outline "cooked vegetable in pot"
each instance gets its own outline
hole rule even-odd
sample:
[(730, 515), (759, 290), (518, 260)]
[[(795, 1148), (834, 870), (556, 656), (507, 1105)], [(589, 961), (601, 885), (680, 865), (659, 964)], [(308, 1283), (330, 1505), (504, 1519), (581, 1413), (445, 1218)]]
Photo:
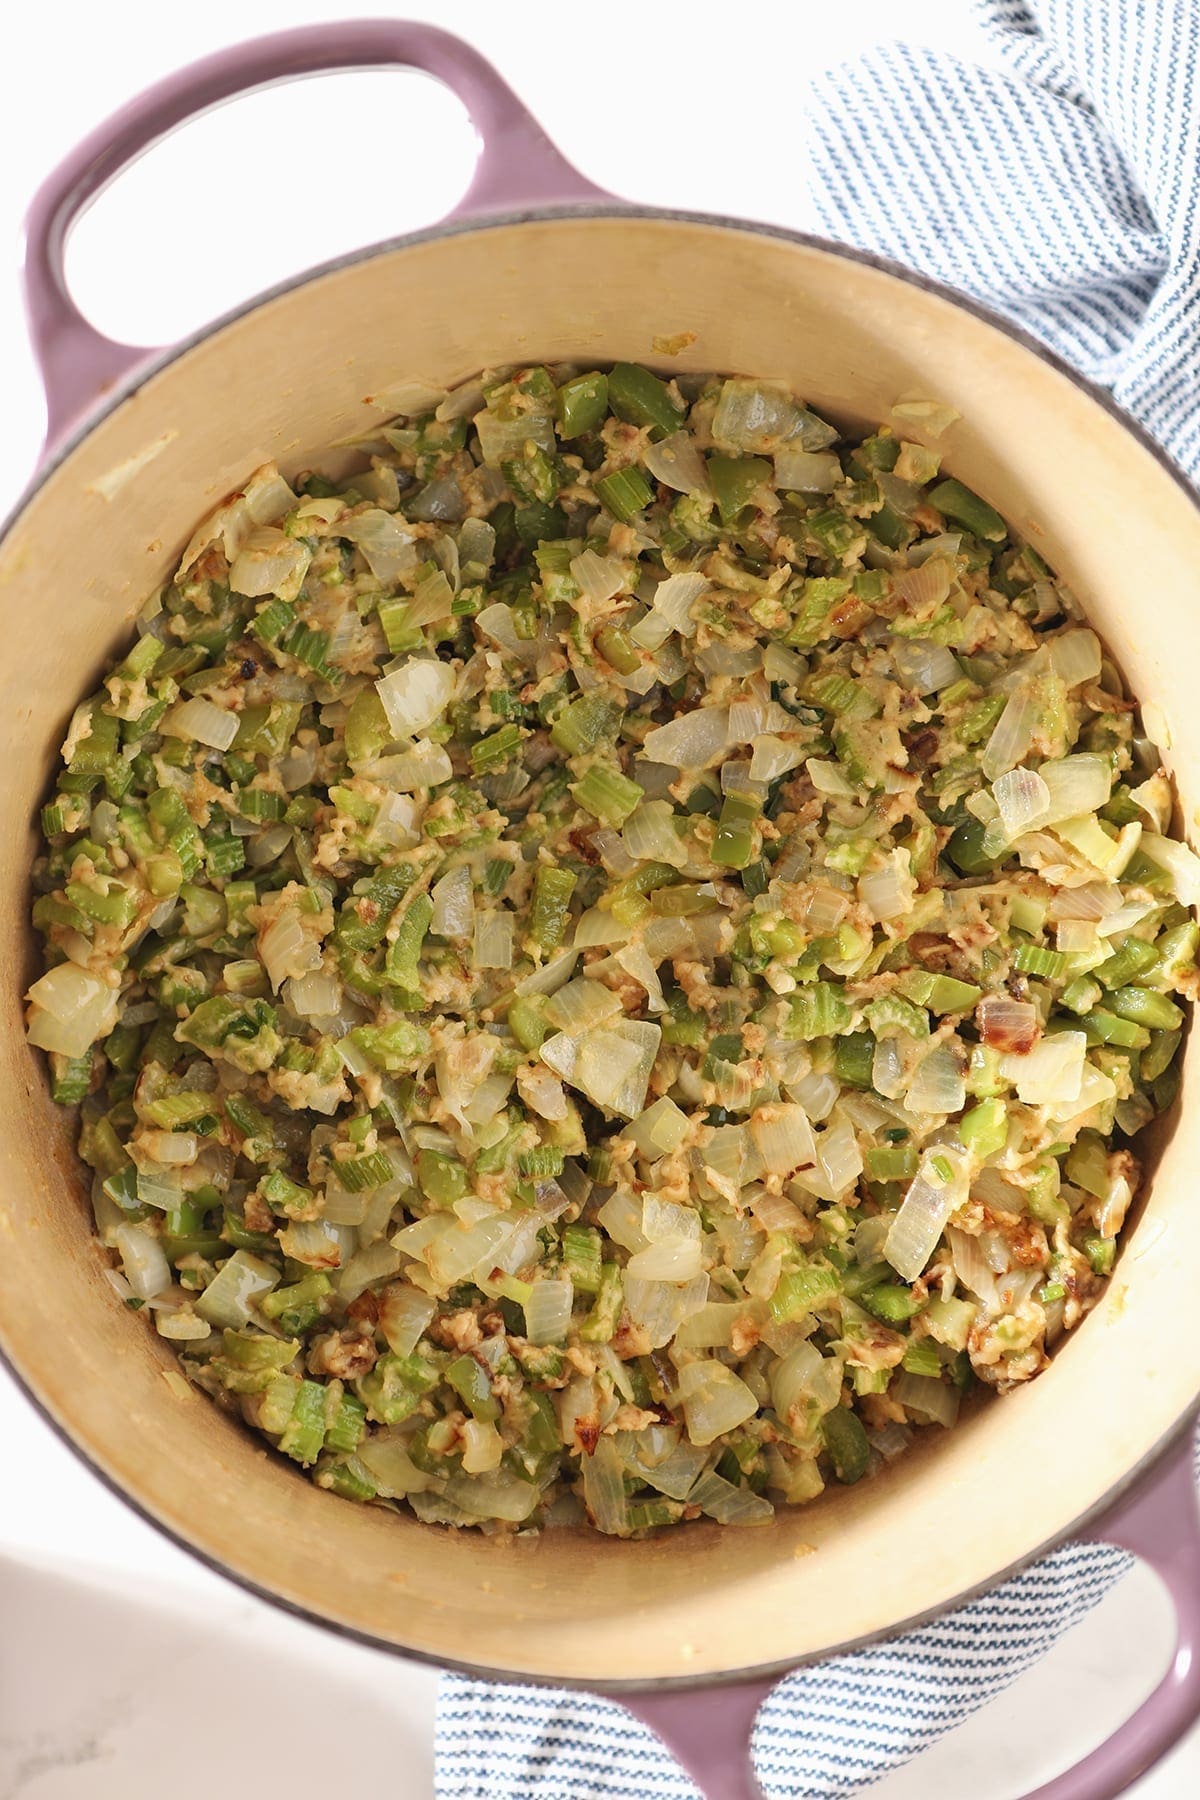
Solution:
[(768, 382), (659, 376), (624, 364), (607, 371), (521, 368), (448, 395), (416, 394), (341, 480), (262, 469), (199, 528), (132, 646), (72, 719), (35, 876), (47, 971), (30, 988), (29, 1039), (49, 1053), (56, 1100), (81, 1107), (80, 1143), (114, 1287), (177, 1351), (186, 1375), (338, 1495), (408, 1505), (422, 1520), (495, 1529), (583, 1520), (619, 1536), (698, 1517), (745, 1525), (873, 1471), (927, 1425), (951, 1426), (966, 1392), (1025, 1381), (1103, 1293), (1140, 1172), (1128, 1142), (1174, 1098), (1184, 1006), (1195, 990), (1200, 860), (1169, 831), (1170, 787), (1102, 646), (1039, 554), (939, 463), (946, 408), (910, 402), (859, 443)]

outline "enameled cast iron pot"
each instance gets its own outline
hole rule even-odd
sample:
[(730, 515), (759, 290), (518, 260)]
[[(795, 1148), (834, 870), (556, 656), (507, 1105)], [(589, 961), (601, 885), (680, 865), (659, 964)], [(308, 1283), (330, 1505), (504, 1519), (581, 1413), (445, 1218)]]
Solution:
[[(755, 1791), (745, 1749), (756, 1708), (783, 1672), (947, 1609), (1068, 1536), (1099, 1537), (1140, 1552), (1171, 1586), (1181, 1629), (1171, 1671), (1137, 1714), (1083, 1763), (1037, 1790), (1039, 1800), (1098, 1800), (1119, 1793), (1200, 1715), (1200, 1544), (1189, 1447), (1200, 1386), (1195, 1327), (1200, 1250), (1198, 1065), (1186, 1057), (1181, 1101), (1106, 1299), (1035, 1382), (921, 1444), (878, 1476), (746, 1532), (699, 1524), (641, 1543), (564, 1530), (506, 1543), (348, 1504), (313, 1487), (200, 1397), (182, 1401), (164, 1378), (172, 1353), (115, 1304), (90, 1236), (87, 1191), (38, 1058), (24, 1046), (19, 998), (32, 969), (27, 890), (36, 812), (66, 720), (203, 514), (268, 458), (294, 471), (309, 454), (385, 415), (368, 397), (413, 374), (453, 385), (482, 367), (521, 360), (654, 361), (657, 336), (695, 334), (670, 367), (776, 376), (847, 425), (874, 425), (905, 392), (940, 398), (963, 415), (946, 437), (947, 466), (1016, 523), (1082, 597), (1137, 693), (1165, 715), (1185, 826), (1200, 802), (1200, 516), (1196, 496), (1134, 424), (1037, 344), (924, 279), (809, 237), (746, 223), (631, 208), (592, 186), (567, 165), (496, 73), (467, 46), (427, 26), (369, 21), (287, 33), (212, 57), (150, 91), (94, 133), (42, 188), (31, 210), (25, 282), (51, 422), (46, 458), (0, 543), (6, 779), (0, 787), (0, 1119), (0, 1347), (33, 1401), (95, 1471), (171, 1538), (248, 1588), (296, 1613), (383, 1648), (492, 1677), (574, 1683), (619, 1697), (663, 1736), (712, 1800), (747, 1800)], [(137, 350), (100, 338), (72, 305), (63, 280), (63, 237), (76, 214), (136, 153), (211, 104), (287, 76), (383, 64), (418, 67), (446, 82), (466, 104), (483, 146), (470, 193), (445, 224), (340, 261), (282, 287), (166, 354)]]

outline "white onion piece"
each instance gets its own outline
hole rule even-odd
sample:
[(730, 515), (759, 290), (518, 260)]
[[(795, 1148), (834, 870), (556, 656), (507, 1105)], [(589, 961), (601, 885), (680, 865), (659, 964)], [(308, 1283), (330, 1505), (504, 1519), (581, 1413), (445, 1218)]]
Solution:
[(430, 922), (430, 930), (437, 935), (452, 938), (468, 938), (474, 931), (475, 908), (471, 872), (465, 864), (445, 874), (431, 889), (433, 911)]
[(1067, 630), (1060, 635), (1045, 640), (1051, 666), (1069, 687), (1095, 680), (1101, 674), (1102, 656), (1100, 641), (1094, 632), (1085, 628)]
[(440, 718), (453, 694), (456, 683), (454, 669), (434, 658), (413, 656), (400, 667), (376, 681), (374, 685), (386, 712), (390, 729), (397, 738), (415, 737)]
[(723, 758), (729, 746), (729, 708), (716, 706), (700, 706), (649, 732), (642, 746), (642, 754), (650, 761), (667, 763), (681, 769), (701, 770)]
[(901, 917), (911, 910), (916, 892), (916, 885), (911, 873), (909, 852), (905, 849), (897, 849), (888, 854), (884, 866), (867, 872), (858, 881), (858, 897), (875, 920), (882, 921)]
[(158, 728), (163, 735), (187, 741), (195, 741), (222, 751), (228, 750), (236, 737), (239, 725), (238, 715), (199, 696), (181, 702), (169, 709), (160, 722)]
[(113, 1232), (113, 1242), (121, 1258), (125, 1276), (135, 1296), (146, 1301), (163, 1292), (171, 1286), (173, 1275), (162, 1245), (158, 1238), (140, 1226), (131, 1223), (118, 1225)]
[(942, 1042), (934, 1046), (921, 1060), (909, 1085), (905, 1098), (906, 1107), (913, 1113), (949, 1115), (960, 1110), (966, 1102), (964, 1076), (960, 1058), (948, 1043)]
[(498, 908), (475, 914), (473, 959), (476, 969), (507, 969), (512, 967), (514, 923), (512, 914)]
[(494, 1423), (469, 1418), (462, 1424), (461, 1433), (464, 1446), (462, 1461), (462, 1468), (465, 1474), (473, 1475), (485, 1474), (498, 1468), (503, 1456), (505, 1445)]
[(993, 785), (992, 793), (1008, 840), (1014, 839), (1047, 817), (1050, 805), (1050, 791), (1041, 774), (1021, 765), (1000, 776)]
[(575, 1035), (594, 1028), (622, 1014), (620, 998), (598, 980), (585, 976), (570, 980), (548, 999), (545, 1009), (546, 1020), (558, 1031)]
[(997, 1307), (999, 1299), (995, 1273), (990, 1267), (984, 1255), (977, 1236), (949, 1225), (946, 1232), (955, 1273), (961, 1284), (989, 1307)]
[(980, 1036), (985, 1045), (1005, 1052), (1026, 1053), (1032, 1049), (1041, 1033), (1041, 1022), (1037, 1009), (1032, 1003), (1013, 1000), (1004, 994), (990, 994), (983, 997), (976, 1008), (975, 1017)]
[(1047, 792), (1047, 811), (1044, 817), (1045, 822), (1054, 823), (1076, 816), (1094, 812), (1106, 805), (1111, 795), (1112, 779), (1111, 762), (1107, 757), (1088, 753), (1081, 753), (1043, 764), (1039, 772)]
[(1200, 858), (1184, 843), (1150, 832), (1143, 832), (1139, 846), (1147, 857), (1169, 876), (1175, 898), (1182, 904), (1189, 907), (1200, 904)]
[(397, 515), (373, 508), (338, 522), (337, 535), (356, 544), (374, 575), (381, 583), (390, 586), (403, 574), (415, 568), (418, 562), (418, 553), (413, 528)]
[(410, 750), (372, 762), (369, 770), (371, 778), (405, 796), (425, 787), (434, 787), (449, 779), (453, 772), (450, 757), (444, 748), (425, 739), (419, 739)]
[(534, 1282), (523, 1306), (527, 1340), (540, 1346), (564, 1342), (570, 1324), (573, 1296), (573, 1288), (570, 1280), (547, 1279)]
[(885, 1258), (906, 1281), (913, 1281), (922, 1273), (951, 1215), (965, 1202), (968, 1192), (967, 1163), (943, 1149), (924, 1157), (891, 1224), (884, 1246)]
[(27, 1032), (29, 1042), (42, 1049), (72, 1057), (82, 1057), (95, 1040), (108, 1035), (117, 1021), (118, 990), (70, 961), (55, 966), (30, 986), (27, 996), (32, 1005)]
[(591, 550), (585, 550), (570, 560), (570, 571), (585, 598), (598, 607), (626, 589), (627, 584), (625, 566), (615, 559), (602, 556)]
[(718, 1361), (703, 1359), (686, 1365), (679, 1371), (678, 1390), (689, 1438), (695, 1445), (707, 1445), (753, 1416), (758, 1411), (758, 1402), (751, 1388), (730, 1369)]
[(902, 1369), (891, 1385), (889, 1394), (908, 1410), (926, 1421), (949, 1427), (957, 1421), (959, 1408), (959, 1392), (948, 1383), (932, 1377), (914, 1375)]
[(770, 1174), (789, 1175), (798, 1169), (815, 1167), (817, 1157), (816, 1144), (807, 1113), (801, 1104), (779, 1104), (759, 1108), (750, 1121), (750, 1134), (763, 1170)]
[(616, 1445), (611, 1437), (600, 1437), (594, 1452), (581, 1458), (581, 1471), (585, 1502), (594, 1525), (599, 1531), (611, 1535), (620, 1535), (628, 1531), (628, 1505), (624, 1482), (625, 1468)]
[(781, 490), (796, 492), (830, 493), (842, 479), (842, 470), (837, 455), (830, 453), (814, 452), (786, 446), (775, 453), (774, 461), (774, 485)]
[(783, 1356), (770, 1372), (771, 1403), (781, 1419), (788, 1423), (794, 1414), (810, 1405), (819, 1413), (829, 1412), (839, 1401), (843, 1374), (841, 1362), (835, 1358), (824, 1358), (814, 1345), (802, 1340)]
[(710, 1277), (702, 1271), (683, 1283), (646, 1279), (627, 1273), (625, 1283), (625, 1308), (631, 1323), (646, 1336), (651, 1348), (662, 1348), (672, 1340), (683, 1322), (707, 1303)]
[(904, 687), (921, 696), (935, 692), (958, 680), (962, 672), (958, 661), (949, 649), (930, 640), (899, 637), (892, 640), (890, 647), (892, 659), (898, 677)]
[(444, 1492), (446, 1500), (471, 1516), (520, 1523), (529, 1517), (539, 1503), (540, 1490), (531, 1483), (498, 1470), (486, 1475), (453, 1475), (447, 1480)]
[(635, 1253), (629, 1260), (627, 1271), (629, 1277), (651, 1281), (682, 1283), (690, 1280), (702, 1272), (702, 1249), (698, 1238), (674, 1238), (651, 1243), (643, 1250)]
[(986, 745), (981, 762), (982, 773), (991, 781), (1017, 765), (1029, 752), (1040, 718), (1040, 707), (1033, 687), (1023, 680), (1012, 692)]
[(606, 1235), (631, 1253), (645, 1248), (648, 1242), (643, 1230), (643, 1204), (628, 1189), (617, 1189), (597, 1211), (596, 1218)]
[(667, 800), (653, 800), (638, 806), (623, 826), (622, 837), (626, 850), (635, 861), (660, 861), (681, 869), (689, 862), (689, 853), (676, 824), (676, 814)]
[(817, 792), (831, 798), (853, 798), (857, 790), (844, 769), (838, 762), (808, 757), (805, 763), (806, 770)]
[(634, 1142), (639, 1154), (652, 1161), (678, 1150), (691, 1128), (688, 1117), (671, 1098), (663, 1096), (637, 1117), (623, 1134)]
[(693, 437), (686, 430), (670, 434), (656, 444), (648, 444), (643, 453), (643, 462), (649, 473), (658, 481), (678, 492), (708, 494), (711, 490), (706, 465)]
[(755, 737), (749, 771), (752, 781), (768, 784), (797, 766), (804, 760), (803, 748), (794, 743), (789, 743), (770, 733)]
[(1030, 1105), (1055, 1104), (1077, 1100), (1079, 1095), (1088, 1038), (1083, 1032), (1063, 1031), (1043, 1038), (1033, 1049), (1024, 1054), (1008, 1053), (1001, 1058), (1000, 1071), (1004, 1079), (1013, 1082), (1022, 1103)]

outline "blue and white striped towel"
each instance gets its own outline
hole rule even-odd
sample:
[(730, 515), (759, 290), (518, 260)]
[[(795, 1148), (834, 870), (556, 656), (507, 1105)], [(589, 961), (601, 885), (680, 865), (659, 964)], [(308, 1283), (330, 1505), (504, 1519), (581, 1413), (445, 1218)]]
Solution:
[[(1154, 433), (1190, 475), (1200, 474), (1200, 189), (1199, 0), (975, 0), (1001, 59), (998, 71), (973, 67), (933, 50), (885, 48), (822, 80), (805, 112), (804, 133), (816, 214), (827, 235), (930, 273), (1015, 320), (1101, 383)], [(1129, 1565), (1128, 1556), (1102, 1545), (1066, 1546), (987, 1596), (902, 1638), (798, 1672), (783, 1684), (760, 1714), (754, 1744), (760, 1783), (777, 1800), (830, 1800), (849, 1795), (914, 1756), (996, 1694), (1090, 1609)], [(442, 1800), (695, 1800), (696, 1790), (648, 1731), (617, 1706), (571, 1691), (446, 1678), (442, 1686), (437, 1735), (437, 1791)]]

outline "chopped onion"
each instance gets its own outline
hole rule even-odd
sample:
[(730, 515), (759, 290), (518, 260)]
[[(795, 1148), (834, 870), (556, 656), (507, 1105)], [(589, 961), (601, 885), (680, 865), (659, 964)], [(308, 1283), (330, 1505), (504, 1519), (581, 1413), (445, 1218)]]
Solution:
[(981, 769), (986, 778), (992, 781), (1021, 762), (1028, 753), (1040, 721), (1040, 706), (1031, 682), (1023, 681), (1014, 688), (986, 745), (981, 762)]
[(967, 1199), (967, 1164), (943, 1149), (924, 1156), (893, 1221), (884, 1244), (884, 1254), (887, 1260), (906, 1281), (913, 1281), (922, 1273), (950, 1217)]
[(548, 999), (544, 1010), (547, 1022), (558, 1031), (570, 1034), (581, 1034), (621, 1015), (622, 1009), (620, 999), (599, 980), (585, 976), (570, 980)]
[(810, 1403), (819, 1414), (826, 1412), (839, 1402), (842, 1380), (842, 1363), (835, 1358), (825, 1358), (809, 1341), (800, 1341), (771, 1369), (770, 1388), (772, 1404), (779, 1417), (787, 1422)]
[(897, 637), (892, 640), (890, 647), (893, 663), (901, 683), (919, 696), (935, 692), (958, 680), (962, 672), (956, 657), (948, 648), (926, 639)]
[(222, 751), (229, 750), (237, 734), (239, 726), (239, 716), (197, 695), (170, 708), (160, 721), (158, 729), (163, 735), (184, 740), (196, 741)]
[(385, 709), (389, 726), (397, 738), (415, 737), (439, 719), (453, 695), (456, 679), (453, 667), (434, 658), (414, 656), (374, 684)]
[(643, 453), (643, 462), (648, 472), (658, 481), (678, 492), (708, 494), (712, 491), (706, 465), (693, 437), (684, 430), (669, 435), (656, 444), (648, 444)]
[(438, 935), (450, 938), (466, 938), (472, 936), (474, 928), (475, 910), (471, 872), (467, 865), (460, 865), (441, 878), (431, 889), (433, 911), (430, 922), (430, 930)]
[(147, 1300), (163, 1292), (172, 1285), (173, 1275), (161, 1242), (155, 1235), (137, 1224), (119, 1224), (113, 1232), (114, 1245), (120, 1255), (124, 1272), (134, 1295), (141, 1300)]
[(856, 790), (842, 765), (838, 762), (809, 757), (805, 762), (805, 768), (817, 792), (831, 798), (853, 798)]
[(670, 803), (664, 800), (654, 800), (639, 805), (626, 822), (622, 834), (624, 844), (630, 856), (637, 861), (663, 862), (682, 869), (689, 861), (689, 852), (677, 826), (675, 813)]
[(678, 716), (668, 724), (650, 731), (644, 740), (642, 753), (648, 760), (670, 764), (681, 769), (697, 771), (712, 765), (723, 758), (730, 744), (728, 707), (701, 706)]
[(916, 891), (916, 884), (911, 873), (909, 852), (905, 849), (897, 849), (888, 854), (884, 866), (867, 872), (858, 880), (858, 898), (875, 920), (882, 921), (902, 917), (912, 909)]
[(574, 1289), (570, 1280), (544, 1279), (533, 1283), (523, 1306), (527, 1340), (541, 1346), (564, 1342), (570, 1324)]
[(477, 969), (507, 969), (512, 967), (514, 924), (513, 915), (500, 907), (475, 914), (473, 957)]
[(1098, 811), (1110, 798), (1112, 782), (1112, 766), (1109, 757), (1096, 754), (1079, 754), (1043, 764), (1039, 772), (1047, 792), (1047, 811), (1042, 822), (1055, 823), (1077, 816)]
[(889, 1394), (909, 1411), (929, 1422), (949, 1427), (957, 1421), (959, 1408), (959, 1395), (957, 1389), (935, 1377), (920, 1376), (901, 1370), (890, 1387)]
[(731, 379), (724, 382), (711, 425), (712, 439), (721, 449), (770, 454), (788, 440), (798, 435), (804, 422), (804, 411), (783, 384), (745, 379)]
[(684, 1414), (687, 1432), (693, 1444), (706, 1446), (743, 1423), (758, 1411), (758, 1402), (752, 1390), (733, 1370), (713, 1359), (703, 1359), (685, 1365), (679, 1372), (678, 1391)]
[(779, 1104), (759, 1108), (750, 1121), (749, 1130), (763, 1170), (769, 1174), (789, 1175), (798, 1169), (815, 1167), (817, 1155), (816, 1144), (808, 1117), (800, 1104)]
[(588, 548), (570, 560), (570, 571), (585, 598), (598, 607), (625, 590), (627, 586), (625, 565), (615, 559), (600, 555)]
[(1067, 630), (1045, 641), (1051, 665), (1069, 688), (1094, 680), (1101, 674), (1102, 656), (1100, 641), (1094, 632), (1085, 628)]
[(228, 579), (231, 591), (249, 597), (258, 597), (273, 594), (292, 602), (298, 595), (311, 559), (311, 551), (302, 540), (289, 537), (275, 527), (265, 527), (250, 532), (230, 565)]
[(905, 1101), (908, 1111), (921, 1114), (950, 1114), (959, 1111), (965, 1103), (965, 1088), (961, 1054), (947, 1041), (935, 1045), (920, 1061), (907, 1090)]
[(1140, 842), (1140, 850), (1170, 877), (1173, 892), (1179, 903), (1190, 907), (1200, 904), (1200, 858), (1184, 843), (1149, 832), (1143, 832)]
[(949, 1225), (945, 1231), (955, 1272), (961, 1284), (989, 1307), (997, 1307), (999, 1299), (995, 1273), (988, 1264), (977, 1236)]
[(983, 997), (976, 1008), (975, 1017), (980, 1036), (985, 1045), (1004, 1052), (1025, 1053), (1031, 1050), (1041, 1033), (1041, 1022), (1037, 1009), (1032, 1003), (1013, 1000), (1003, 994), (990, 994)]
[(698, 1238), (674, 1238), (649, 1244), (646, 1249), (636, 1252), (629, 1260), (627, 1271), (628, 1277), (651, 1281), (681, 1283), (691, 1280), (702, 1271), (702, 1248)]
[(703, 1474), (688, 1496), (689, 1505), (695, 1505), (722, 1525), (749, 1526), (769, 1523), (774, 1517), (775, 1508), (765, 1497), (728, 1481), (713, 1469)]
[(279, 1284), (279, 1272), (269, 1264), (239, 1249), (224, 1263), (210, 1284), (194, 1303), (196, 1312), (211, 1325), (223, 1329), (239, 1330), (253, 1319), (256, 1302)]
[(369, 767), (371, 777), (400, 794), (407, 795), (426, 787), (432, 788), (451, 778), (453, 770), (449, 756), (443, 747), (424, 739), (419, 739), (409, 751), (374, 761)]
[(1088, 1038), (1083, 1032), (1063, 1031), (1045, 1037), (1027, 1053), (1008, 1053), (1001, 1058), (1000, 1071), (1004, 1079), (1013, 1082), (1021, 1103), (1031, 1105), (1059, 1103), (1076, 1100), (1079, 1095)]
[(809, 451), (788, 446), (777, 451), (774, 458), (774, 486), (787, 491), (830, 493), (842, 479), (842, 469), (836, 454)]
[(752, 756), (749, 768), (750, 777), (753, 781), (768, 784), (797, 766), (804, 760), (804, 750), (799, 744), (786, 742), (779, 737), (771, 734), (763, 734), (754, 739)]
[(600, 1437), (592, 1454), (581, 1457), (581, 1470), (585, 1501), (593, 1523), (598, 1530), (609, 1535), (622, 1535), (628, 1531), (628, 1504), (625, 1489), (625, 1468), (619, 1451), (612, 1437)]
[(33, 983), (26, 994), (32, 1006), (27, 1033), (30, 1043), (48, 1052), (56, 1052), (72, 1058), (82, 1057), (96, 1040), (107, 1035), (117, 1023), (118, 990), (69, 961), (55, 966)]
[(382, 583), (389, 586), (395, 583), (401, 575), (415, 569), (418, 565), (419, 555), (413, 530), (401, 517), (378, 508), (371, 508), (339, 521), (337, 531), (339, 536), (355, 544), (361, 552), (373, 575)]
[(1047, 817), (1050, 805), (1050, 789), (1040, 773), (1020, 765), (1002, 775), (995, 781), (992, 792), (1007, 839), (1011, 841)]
[(691, 1129), (688, 1117), (669, 1097), (663, 1096), (637, 1117), (623, 1134), (632, 1140), (640, 1154), (650, 1160), (676, 1152)]
[(446, 1500), (471, 1516), (517, 1523), (523, 1522), (535, 1510), (540, 1498), (540, 1490), (533, 1484), (513, 1476), (501, 1469), (485, 1475), (451, 1475), (446, 1482), (444, 1492)]
[(699, 1273), (682, 1283), (627, 1275), (625, 1283), (625, 1308), (631, 1323), (645, 1334), (652, 1348), (661, 1348), (671, 1341), (682, 1323), (706, 1304), (709, 1290), (709, 1276), (705, 1273)]

